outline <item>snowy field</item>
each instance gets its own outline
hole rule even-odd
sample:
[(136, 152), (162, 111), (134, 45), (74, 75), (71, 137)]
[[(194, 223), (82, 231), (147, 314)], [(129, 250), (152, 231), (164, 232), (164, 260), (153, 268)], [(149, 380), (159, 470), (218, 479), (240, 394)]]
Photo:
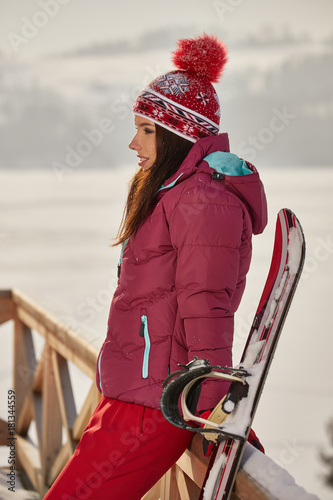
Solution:
[[(324, 487), (321, 477), (324, 471), (318, 453), (328, 446), (325, 426), (333, 413), (333, 385), (331, 373), (333, 345), (331, 326), (333, 259), (333, 169), (261, 169), (269, 203), (269, 224), (264, 234), (254, 238), (254, 254), (246, 291), (237, 316), (235, 336), (234, 363), (238, 362), (269, 267), (277, 211), (283, 207), (288, 207), (296, 213), (303, 227), (307, 243), (307, 257), (304, 271), (281, 338), (254, 423), (254, 428), (266, 448), (266, 453), (294, 476), (297, 483), (324, 500), (332, 499), (332, 492)], [(13, 173), (2, 171), (0, 175), (0, 289), (18, 288), (73, 327), (79, 329), (98, 347), (105, 337), (108, 308), (115, 286), (119, 249), (109, 247), (117, 230), (126, 196), (127, 183), (134, 170), (126, 167), (113, 171), (98, 171), (89, 174), (75, 169), (60, 182), (53, 171)], [(0, 417), (6, 419), (7, 390), (12, 387), (12, 343), (11, 324), (1, 326), (1, 348)], [(86, 392), (87, 379), (74, 371), (81, 393)], [(80, 402), (80, 393), (75, 395)]]

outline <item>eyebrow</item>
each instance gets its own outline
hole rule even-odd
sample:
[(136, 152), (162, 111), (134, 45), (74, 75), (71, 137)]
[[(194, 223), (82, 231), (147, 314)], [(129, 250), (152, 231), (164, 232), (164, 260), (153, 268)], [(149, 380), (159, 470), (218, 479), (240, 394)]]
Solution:
[(143, 122), (145, 123), (141, 123), (136, 126), (141, 127), (146, 126), (155, 127), (155, 124), (153, 123)]

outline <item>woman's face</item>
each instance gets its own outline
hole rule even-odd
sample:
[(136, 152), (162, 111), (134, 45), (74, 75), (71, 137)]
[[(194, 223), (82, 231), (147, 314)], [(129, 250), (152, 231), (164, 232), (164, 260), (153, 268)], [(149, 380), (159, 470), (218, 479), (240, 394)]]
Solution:
[(137, 131), (130, 144), (129, 143), (129, 148), (136, 151), (139, 159), (138, 165), (145, 171), (152, 167), (156, 159), (156, 131), (155, 124), (147, 118), (135, 115), (135, 126)]

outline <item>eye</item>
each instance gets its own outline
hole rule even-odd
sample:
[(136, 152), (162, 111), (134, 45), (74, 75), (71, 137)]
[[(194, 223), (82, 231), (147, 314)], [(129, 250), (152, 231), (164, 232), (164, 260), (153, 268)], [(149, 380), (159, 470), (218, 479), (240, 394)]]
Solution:
[(154, 132), (154, 130), (147, 128), (146, 129), (145, 127), (144, 132), (148, 134), (153, 134)]

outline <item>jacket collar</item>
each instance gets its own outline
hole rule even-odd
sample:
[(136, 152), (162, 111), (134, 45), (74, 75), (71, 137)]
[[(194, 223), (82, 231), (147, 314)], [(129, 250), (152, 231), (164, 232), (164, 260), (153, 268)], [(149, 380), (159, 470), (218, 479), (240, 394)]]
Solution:
[(216, 151), (230, 152), (229, 141), (227, 132), (214, 136), (206, 137), (198, 140), (194, 145), (177, 171), (174, 175), (164, 182), (158, 192), (168, 189), (192, 175), (196, 170), (198, 166), (202, 161), (204, 157)]
[[(223, 183), (225, 187), (239, 197), (246, 206), (249, 212), (252, 222), (253, 233), (257, 234), (262, 232), (267, 223), (267, 204), (264, 190), (258, 174), (254, 166), (248, 162), (246, 162), (247, 167), (252, 171), (252, 175), (231, 176), (223, 175)], [(229, 152), (229, 142), (227, 133), (223, 133), (218, 135), (199, 139), (194, 145), (176, 173), (166, 181), (157, 193), (156, 202), (171, 188), (197, 172), (202, 171), (210, 173), (214, 173), (214, 168), (211, 168), (205, 158), (208, 155), (217, 151)]]

